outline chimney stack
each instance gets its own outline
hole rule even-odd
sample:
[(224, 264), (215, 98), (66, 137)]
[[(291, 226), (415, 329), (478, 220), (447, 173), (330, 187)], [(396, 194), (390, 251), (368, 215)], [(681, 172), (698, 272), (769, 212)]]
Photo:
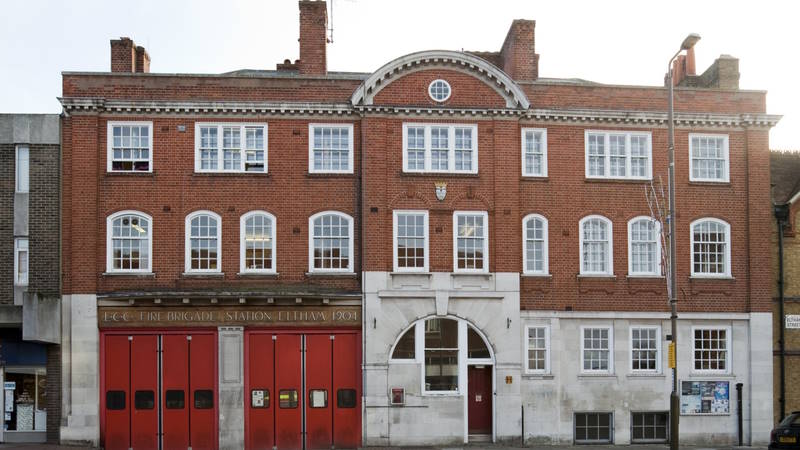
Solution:
[(297, 65), (300, 75), (318, 75), (323, 76), (327, 74), (326, 57), (327, 33), (327, 9), (325, 1), (305, 0), (299, 0), (300, 16), (300, 35), (299, 39), (300, 57)]
[(150, 69), (150, 58), (144, 47), (139, 46), (137, 47), (131, 39), (127, 37), (121, 37), (119, 40), (110, 40), (111, 48), (111, 72), (126, 73), (149, 73)]
[(501, 49), (500, 55), (502, 63), (502, 68), (512, 79), (517, 80), (532, 81), (538, 79), (538, 63), (539, 55), (535, 53), (535, 20), (526, 20), (518, 19), (513, 21)]

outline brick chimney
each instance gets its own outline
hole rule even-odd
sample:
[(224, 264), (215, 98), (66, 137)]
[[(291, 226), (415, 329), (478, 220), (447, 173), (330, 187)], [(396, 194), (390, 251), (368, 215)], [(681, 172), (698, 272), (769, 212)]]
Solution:
[(327, 7), (325, 1), (305, 0), (299, 0), (300, 16), (300, 35), (299, 39), (300, 55), (297, 65), (300, 75), (327, 75), (326, 56), (327, 34)]
[(150, 57), (145, 48), (141, 46), (137, 46), (135, 54), (136, 58), (135, 71), (139, 73), (150, 73)]
[(111, 72), (130, 73), (149, 73), (150, 69), (150, 58), (144, 47), (139, 46), (137, 47), (131, 39), (127, 37), (121, 37), (119, 40), (110, 40), (111, 48)]
[(729, 55), (722, 55), (700, 75), (695, 75), (694, 58), (694, 54), (691, 49), (685, 57), (681, 56), (675, 62), (673, 67), (674, 73), (674, 85), (679, 86), (706, 88), (729, 89), (739, 89), (739, 60)]
[(515, 80), (522, 80), (530, 81), (538, 79), (538, 63), (539, 55), (535, 53), (535, 20), (527, 20), (517, 19), (512, 22), (504, 42), (501, 49), (500, 55), (502, 63), (502, 68), (509, 76)]

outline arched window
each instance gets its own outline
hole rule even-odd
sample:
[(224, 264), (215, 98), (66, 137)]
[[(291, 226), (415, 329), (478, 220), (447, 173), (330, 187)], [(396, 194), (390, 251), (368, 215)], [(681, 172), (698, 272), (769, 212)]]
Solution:
[(276, 273), (275, 251), (276, 221), (273, 215), (263, 211), (252, 211), (241, 216), (240, 223), (240, 271), (244, 273)]
[(391, 363), (413, 363), (422, 364), (422, 392), (426, 394), (457, 394), (466, 387), (466, 373), (468, 365), (493, 365), (493, 354), (485, 339), (477, 329), (463, 319), (448, 317), (430, 317), (417, 321), (402, 333), (391, 350)]
[(548, 220), (539, 214), (530, 214), (523, 219), (523, 272), (527, 274), (545, 275), (548, 274)]
[(221, 272), (221, 219), (219, 215), (209, 211), (198, 211), (186, 217), (186, 272)]
[(580, 221), (580, 275), (613, 275), (613, 269), (612, 224), (610, 220), (602, 216), (596, 215), (591, 215), (584, 218)]
[(309, 218), (309, 272), (353, 272), (353, 220), (349, 215), (334, 211), (326, 211), (314, 215)]
[(692, 265), (691, 275), (699, 277), (730, 277), (731, 258), (730, 239), (730, 226), (727, 222), (717, 219), (705, 218), (691, 222), (691, 243)]
[(628, 222), (628, 247), (629, 275), (646, 276), (661, 276), (661, 256), (660, 223), (647, 216), (640, 216), (632, 219)]
[(107, 217), (107, 272), (152, 272), (152, 251), (151, 216), (137, 211), (121, 211)]

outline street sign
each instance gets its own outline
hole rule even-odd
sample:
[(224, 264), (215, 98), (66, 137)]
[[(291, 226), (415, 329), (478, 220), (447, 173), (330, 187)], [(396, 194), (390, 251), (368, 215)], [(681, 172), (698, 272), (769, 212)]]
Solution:
[(790, 329), (800, 329), (800, 315), (786, 315), (785, 318), (785, 328)]

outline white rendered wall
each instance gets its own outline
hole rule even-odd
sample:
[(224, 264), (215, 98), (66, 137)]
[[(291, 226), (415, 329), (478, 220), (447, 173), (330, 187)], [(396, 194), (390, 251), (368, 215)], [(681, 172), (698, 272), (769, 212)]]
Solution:
[[(526, 367), (524, 350), (525, 326), (550, 325), (551, 373), (547, 375), (523, 375), (522, 398), (524, 409), (524, 431), (526, 444), (571, 444), (573, 440), (573, 413), (578, 412), (613, 412), (614, 444), (629, 444), (631, 437), (631, 412), (668, 411), (672, 379), (667, 359), (668, 342), (665, 337), (671, 332), (668, 314), (654, 313), (574, 312), (523, 311), (521, 331), (523, 371)], [(766, 443), (772, 424), (771, 322), (769, 314), (683, 314), (678, 323), (678, 359), (679, 381), (729, 381), (730, 414), (724, 415), (681, 415), (680, 420), (680, 440), (682, 444), (711, 445), (738, 445), (736, 383), (743, 383), (744, 445), (760, 445)], [(729, 361), (732, 368), (728, 374), (704, 374), (693, 370), (692, 330), (694, 326), (729, 326), (732, 332)], [(581, 326), (613, 326), (614, 371), (611, 375), (582, 374), (580, 354)], [(661, 326), (661, 374), (636, 375), (630, 368), (630, 326)]]
[(96, 296), (92, 294), (75, 294), (62, 296), (62, 363), (62, 392), (65, 394), (62, 399), (62, 414), (66, 420), (66, 425), (61, 427), (61, 442), (66, 443), (88, 443), (99, 446), (99, 339)]
[[(494, 422), (496, 441), (509, 441), (520, 438), (521, 426), (520, 387), (519, 274), (505, 273), (473, 275), (454, 275), (450, 273), (410, 274), (393, 274), (385, 272), (366, 272), (365, 277), (365, 328), (364, 445), (434, 445), (463, 444), (467, 438), (466, 415), (466, 373), (462, 370), (459, 381), (460, 391), (456, 396), (422, 395), (422, 367), (416, 362), (389, 363), (389, 352), (400, 334), (414, 322), (425, 317), (445, 316), (461, 318), (482, 332), (490, 343), (495, 357), (494, 368), (495, 373)], [(406, 406), (390, 406), (390, 389), (401, 386), (406, 392)], [(506, 377), (511, 377), (510, 385), (505, 383)]]

